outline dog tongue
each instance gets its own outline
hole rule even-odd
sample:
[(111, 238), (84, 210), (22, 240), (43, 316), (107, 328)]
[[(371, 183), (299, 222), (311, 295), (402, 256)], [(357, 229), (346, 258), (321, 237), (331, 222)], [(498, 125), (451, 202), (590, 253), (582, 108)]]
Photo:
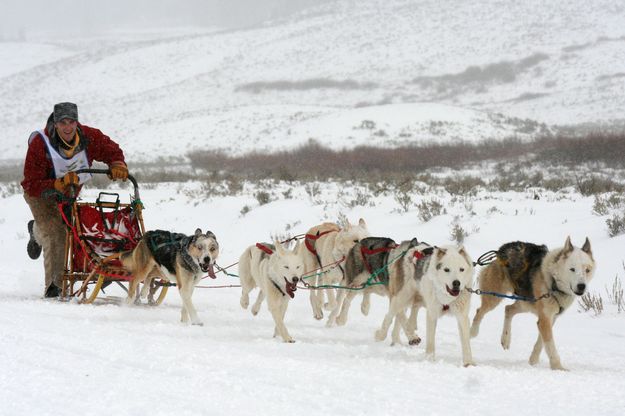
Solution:
[(216, 276), (214, 272), (213, 266), (214, 265), (210, 264), (208, 270), (208, 274), (210, 278), (215, 279), (216, 279)]
[(292, 283), (289, 283), (285, 278), (286, 286), (285, 284), (286, 293), (292, 298), (294, 298), (295, 293), (294, 293), (297, 289), (297, 288), (296, 284)]

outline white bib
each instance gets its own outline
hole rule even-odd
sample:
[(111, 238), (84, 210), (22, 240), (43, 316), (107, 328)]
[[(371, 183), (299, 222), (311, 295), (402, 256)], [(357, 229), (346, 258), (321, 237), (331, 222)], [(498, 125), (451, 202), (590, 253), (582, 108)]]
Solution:
[[(29, 144), (38, 133), (43, 137), (53, 164), (55, 174), (55, 178), (62, 178), (67, 172), (74, 171), (81, 169), (86, 169), (90, 168), (88, 158), (85, 150), (75, 153), (71, 158), (67, 158), (62, 155), (53, 148), (48, 137), (43, 130), (38, 130), (40, 131), (33, 132), (29, 138)], [(93, 176), (89, 173), (82, 173), (77, 176), (79, 176), (79, 181), (81, 185), (90, 180)]]

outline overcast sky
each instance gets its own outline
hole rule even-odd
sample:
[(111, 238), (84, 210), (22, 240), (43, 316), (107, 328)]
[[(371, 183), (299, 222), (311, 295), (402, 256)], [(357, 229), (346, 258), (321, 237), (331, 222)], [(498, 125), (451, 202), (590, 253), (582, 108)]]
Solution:
[(141, 28), (188, 26), (202, 26), (239, 27), (257, 23), (272, 17), (282, 16), (326, 0), (103, 0), (2, 0), (2, 12), (0, 16), (0, 36), (10, 38), (20, 34), (27, 35), (34, 32), (84, 33), (136, 27)]

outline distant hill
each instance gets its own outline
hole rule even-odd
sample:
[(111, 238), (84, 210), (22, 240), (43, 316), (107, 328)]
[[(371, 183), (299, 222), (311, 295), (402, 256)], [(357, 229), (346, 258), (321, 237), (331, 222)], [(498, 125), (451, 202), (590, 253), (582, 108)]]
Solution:
[(42, 127), (55, 102), (70, 100), (79, 103), (81, 121), (99, 128), (119, 141), (131, 159), (148, 161), (164, 157), (182, 157), (192, 149), (217, 148), (233, 154), (291, 148), (313, 139), (326, 146), (341, 148), (364, 144), (391, 146), (434, 141), (475, 141), (513, 136), (523, 138), (552, 132), (555, 124), (623, 123), (625, 101), (625, 4), (604, 0), (593, 2), (498, 1), (485, 3), (387, 0), (330, 2), (282, 20), (268, 22), (258, 27), (229, 31), (187, 30), (164, 32), (111, 33), (91, 39), (31, 39), (22, 43), (0, 43), (0, 122), (4, 128), (0, 142), (0, 159), (22, 159), (30, 131)]

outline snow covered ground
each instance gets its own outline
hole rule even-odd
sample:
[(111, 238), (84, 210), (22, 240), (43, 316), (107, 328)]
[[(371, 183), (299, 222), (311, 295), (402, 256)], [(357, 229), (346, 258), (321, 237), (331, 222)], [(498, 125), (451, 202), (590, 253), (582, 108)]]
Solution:
[[(113, 304), (83, 305), (42, 300), (42, 262), (28, 259), (25, 252), (29, 214), (21, 195), (3, 197), (0, 224), (0, 262), (4, 269), (0, 291), (0, 415), (35, 414), (88, 414), (92, 415), (245, 414), (307, 415), (312, 413), (370, 415), (406, 413), (495, 415), (500, 414), (620, 414), (625, 405), (625, 316), (609, 304), (599, 317), (579, 312), (577, 302), (557, 323), (554, 336), (564, 364), (571, 372), (550, 371), (545, 355), (535, 369), (526, 363), (536, 336), (535, 317), (521, 314), (514, 319), (511, 350), (503, 352), (499, 340), (503, 317), (502, 305), (485, 318), (480, 335), (471, 341), (477, 367), (463, 368), (455, 320), (446, 317), (438, 324), (437, 362), (426, 361), (423, 346), (389, 346), (390, 341), (378, 343), (372, 338), (384, 315), (387, 301), (374, 295), (369, 316), (362, 316), (355, 301), (346, 327), (328, 328), (313, 319), (306, 291), (298, 291), (287, 312), (286, 324), (297, 343), (288, 345), (272, 338), (273, 322), (264, 305), (257, 318), (239, 306), (240, 288), (197, 289), (193, 298), (204, 327), (186, 326), (179, 323), (180, 296), (173, 289), (159, 308), (129, 307)], [(303, 233), (311, 225), (346, 214), (352, 221), (365, 217), (372, 235), (392, 237), (397, 241), (414, 237), (441, 245), (450, 242), (450, 223), (457, 222), (470, 233), (464, 243), (472, 257), (516, 239), (545, 243), (552, 248), (561, 245), (568, 234), (578, 246), (588, 235), (599, 267), (589, 289), (606, 299), (605, 289), (617, 275), (625, 279), (623, 247), (625, 236), (608, 238), (604, 218), (592, 215), (592, 199), (568, 192), (544, 193), (539, 201), (531, 193), (479, 193), (474, 198), (456, 201), (442, 191), (437, 195), (448, 212), (423, 224), (414, 208), (401, 214), (391, 194), (371, 198), (369, 206), (347, 207), (353, 189), (324, 185), (314, 202), (301, 187), (293, 187), (293, 197), (258, 206), (251, 187), (236, 197), (202, 198), (197, 183), (163, 185), (143, 192), (146, 226), (190, 233), (198, 226), (215, 232), (222, 247), (219, 263), (223, 266), (235, 262), (246, 246), (279, 235)], [(237, 278), (221, 276), (202, 285), (238, 284)], [(424, 313), (419, 318), (419, 334), (424, 337)], [(239, 213), (244, 204), (253, 208), (244, 217)], [(121, 289), (110, 289), (108, 296), (122, 296)], [(96, 197), (91, 189), (82, 196), (88, 200)], [(480, 301), (473, 295), (472, 316)], [(430, 193), (416, 198), (431, 199)]]

